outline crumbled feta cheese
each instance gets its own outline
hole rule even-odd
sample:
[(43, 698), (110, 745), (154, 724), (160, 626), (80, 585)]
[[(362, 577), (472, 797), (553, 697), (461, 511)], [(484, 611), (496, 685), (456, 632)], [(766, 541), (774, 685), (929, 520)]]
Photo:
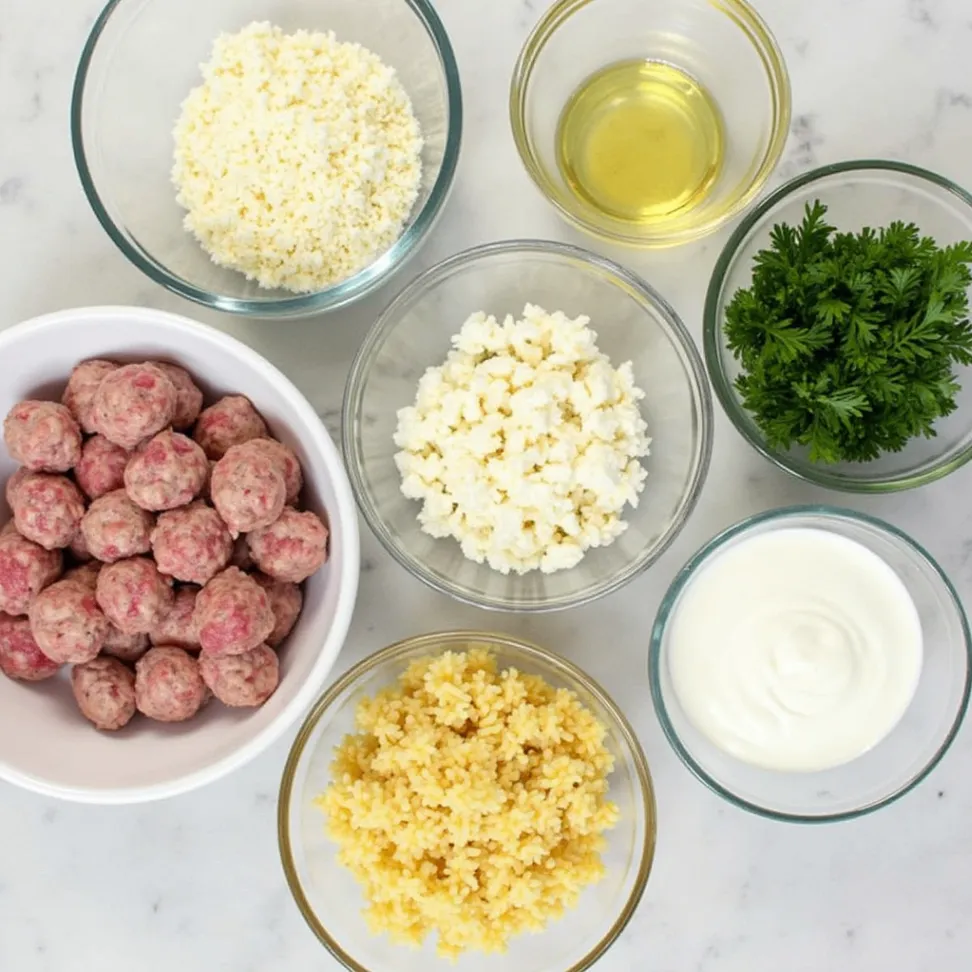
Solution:
[(417, 199), (421, 181), (421, 134), (410, 100), (392, 68), (359, 44), (338, 42), (333, 33), (285, 32), (267, 23), (255, 23), (235, 34), (220, 34), (202, 71), (204, 80), (185, 100), (175, 130), (175, 160), (172, 174), (179, 204), (188, 211), (183, 222), (217, 264), (242, 272), (260, 286), (308, 293), (332, 285), (363, 269), (397, 240)]
[(415, 404), (399, 410), (395, 441), (403, 495), (423, 502), (418, 518), (424, 532), (434, 537), (455, 537), (467, 558), (507, 574), (539, 569), (546, 574), (575, 566), (589, 548), (610, 545), (627, 527), (621, 517), (625, 504), (636, 507), (647, 475), (638, 458), (648, 456), (649, 437), (637, 403), (645, 395), (635, 384), (630, 361), (615, 369), (599, 349), (587, 316), (574, 319), (527, 304), (519, 321), (508, 315), (502, 323), (482, 312), (471, 315), (454, 339), (444, 365), (428, 369), (419, 382)]

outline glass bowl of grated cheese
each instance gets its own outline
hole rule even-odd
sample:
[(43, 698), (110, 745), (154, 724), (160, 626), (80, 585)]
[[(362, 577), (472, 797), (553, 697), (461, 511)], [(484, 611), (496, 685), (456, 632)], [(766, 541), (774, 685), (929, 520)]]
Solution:
[(547, 649), (500, 634), (452, 631), (414, 637), (380, 650), (352, 668), (313, 707), (294, 742), (283, 773), (278, 803), (278, 844), (289, 887), (310, 929), (343, 966), (353, 972), (417, 972), (452, 967), (467, 972), (583, 972), (611, 948), (639, 905), (653, 864), (657, 822), (652, 781), (645, 756), (631, 726), (603, 689), (578, 668)]
[(221, 311), (264, 318), (305, 316), (343, 307), (379, 287), (421, 246), (442, 211), (455, 175), (463, 124), (460, 80), (451, 44), (429, 0), (206, 0), (111, 0), (96, 20), (79, 62), (72, 102), (72, 136), (75, 159), (85, 193), (102, 226), (128, 259), (152, 280), (185, 298)]
[(675, 312), (644, 281), (614, 263), (574, 246), (522, 239), (478, 247), (448, 259), (413, 281), (382, 314), (358, 351), (346, 388), (342, 423), (345, 458), (358, 503), (368, 523), (392, 556), (423, 582), (466, 603), (490, 609), (533, 612), (563, 609), (589, 602), (618, 589), (655, 562), (677, 536), (698, 500), (708, 468), (712, 445), (712, 404), (699, 353)]

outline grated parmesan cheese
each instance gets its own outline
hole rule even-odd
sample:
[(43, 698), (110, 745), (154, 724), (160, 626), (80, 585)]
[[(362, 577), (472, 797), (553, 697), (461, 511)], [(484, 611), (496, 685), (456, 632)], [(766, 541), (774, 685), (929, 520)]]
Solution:
[(216, 264), (242, 272), (260, 286), (308, 293), (336, 284), (366, 267), (399, 238), (418, 196), (421, 179), (421, 133), (408, 96), (393, 70), (361, 45), (337, 41), (333, 33), (285, 32), (267, 23), (254, 23), (235, 34), (220, 34), (202, 71), (204, 80), (185, 100), (175, 130), (175, 160), (172, 174), (179, 204), (187, 210), (184, 222)]

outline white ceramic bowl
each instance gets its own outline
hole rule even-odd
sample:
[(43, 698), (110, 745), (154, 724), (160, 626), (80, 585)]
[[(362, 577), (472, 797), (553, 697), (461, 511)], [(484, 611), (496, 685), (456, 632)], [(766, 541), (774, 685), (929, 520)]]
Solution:
[[(236, 391), (249, 397), (268, 422), (273, 434), (296, 450), (305, 470), (307, 507), (325, 515), (331, 532), (329, 563), (306, 583), (303, 614), (281, 652), (281, 685), (259, 710), (233, 710), (213, 703), (189, 723), (169, 725), (138, 719), (117, 734), (97, 732), (76, 710), (64, 672), (46, 682), (27, 684), (0, 677), (0, 778), (49, 796), (96, 804), (136, 803), (168, 797), (205, 785), (242, 766), (281, 736), (301, 715), (318, 694), (344, 642), (354, 607), (359, 573), (359, 542), (354, 502), (338, 451), (312, 407), (283, 374), (248, 347), (220, 332), (175, 315), (140, 308), (112, 307), (68, 310), (41, 317), (0, 332), (0, 416), (25, 397), (58, 398), (72, 367), (80, 360), (96, 356), (125, 360), (164, 359), (183, 365), (197, 378), (208, 398)], [(16, 467), (0, 446), (0, 480), (4, 481)], [(0, 498), (0, 520), (10, 514)]]

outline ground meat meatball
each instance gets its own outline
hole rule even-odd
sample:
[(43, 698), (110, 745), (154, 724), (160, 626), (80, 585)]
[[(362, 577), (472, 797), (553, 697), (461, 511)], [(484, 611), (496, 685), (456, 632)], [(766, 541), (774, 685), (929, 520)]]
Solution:
[(105, 376), (96, 389), (93, 402), (93, 412), (96, 430), (110, 441), (128, 450), (134, 449), (141, 441), (152, 436), (170, 424), (176, 408), (177, 392), (170, 379), (153, 364), (144, 363), (127, 365), (115, 369)]
[(11, 679), (27, 681), (39, 681), (53, 676), (60, 668), (59, 664), (46, 656), (41, 650), (34, 639), (28, 618), (24, 617), (16, 617), (0, 612), (0, 670)]
[(128, 451), (110, 442), (101, 435), (95, 435), (84, 443), (79, 461), (74, 470), (76, 480), (83, 492), (91, 499), (95, 499), (124, 486), (124, 471), (131, 457)]
[(92, 502), (81, 522), (81, 529), (85, 544), (90, 554), (100, 561), (110, 563), (151, 551), (150, 537), (154, 524), (153, 516), (133, 503), (124, 490), (116, 490)]
[(60, 580), (44, 589), (30, 603), (28, 614), (34, 638), (44, 654), (56, 662), (81, 664), (95, 658), (101, 650), (108, 632), (108, 621), (98, 605), (94, 590), (84, 584), (69, 580)]
[(200, 673), (197, 661), (185, 651), (177, 647), (167, 645), (151, 648), (136, 664), (136, 704), (139, 711), (153, 719), (165, 722), (183, 721), (194, 716), (208, 697), (208, 691)]
[(14, 493), (12, 507), (16, 526), (20, 534), (48, 550), (68, 547), (79, 528), (84, 512), (84, 500), (80, 492), (72, 481), (63, 476), (44, 473), (30, 473), (21, 480)]
[(162, 513), (151, 536), (153, 554), (159, 569), (177, 580), (203, 585), (228, 565), (233, 549), (233, 540), (217, 512), (202, 502), (195, 502), (183, 508)]
[(8, 479), (5, 488), (5, 498), (9, 508), (13, 509), (15, 493), (19, 486), (27, 476), (31, 475), (30, 471), (22, 467), (16, 470)]
[(277, 461), (268, 457), (260, 448), (254, 448), (249, 442), (230, 448), (213, 470), (211, 490), (213, 505), (234, 536), (270, 525), (279, 517), (285, 506), (286, 492), (284, 477)]
[(256, 582), (267, 591), (275, 621), (274, 629), (266, 639), (266, 643), (272, 648), (277, 648), (291, 632), (301, 612), (303, 600), (301, 589), (297, 584), (276, 580), (259, 572), (251, 575)]
[(40, 472), (66, 472), (78, 462), (81, 450), (81, 432), (70, 411), (61, 404), (43, 401), (23, 401), (13, 407), (5, 418), (3, 429), (4, 440), (11, 458), (31, 471)]
[(55, 550), (49, 551), (23, 537), (14, 529), (0, 534), (0, 611), (13, 615), (25, 615), (32, 598), (61, 575), (63, 565), (61, 551)]
[(197, 629), (202, 650), (217, 655), (238, 654), (252, 649), (266, 640), (273, 630), (275, 622), (267, 592), (250, 577), (238, 569), (231, 567), (214, 577), (197, 596), (193, 617)]
[(262, 705), (273, 693), (279, 684), (279, 663), (275, 652), (264, 643), (249, 651), (237, 655), (217, 656), (204, 652), (200, 657), (199, 664), (203, 680), (212, 691), (214, 696), (226, 705), (234, 707), (253, 707)]
[(193, 585), (181, 586), (175, 590), (172, 607), (150, 631), (149, 637), (153, 645), (173, 645), (188, 651), (198, 652), (200, 648), (199, 637), (194, 618), (194, 610), (199, 588)]
[(209, 464), (200, 446), (185, 436), (167, 429), (142, 445), (133, 455), (124, 472), (125, 488), (131, 500), (144, 509), (155, 511), (175, 509), (188, 503), (200, 493), (209, 474)]
[(62, 397), (62, 402), (69, 410), (84, 433), (91, 434), (96, 431), (93, 406), (95, 393), (102, 380), (111, 372), (117, 369), (117, 365), (106, 360), (92, 359), (75, 366)]
[(179, 366), (164, 362), (152, 362), (169, 378), (176, 390), (177, 395), (175, 412), (171, 421), (172, 427), (179, 431), (191, 429), (198, 417), (202, 407), (203, 399), (203, 393), (196, 385), (187, 371)]
[(320, 568), (327, 559), (328, 530), (317, 516), (310, 511), (300, 512), (287, 507), (275, 522), (268, 527), (251, 532), (247, 538), (252, 558), (261, 571), (277, 580), (300, 583)]
[(303, 475), (299, 461), (295, 453), (287, 446), (276, 440), (268, 438), (258, 438), (249, 441), (248, 445), (255, 450), (263, 453), (277, 463), (284, 477), (287, 504), (294, 504), (297, 500), (303, 486)]
[(101, 563), (95, 561), (91, 561), (72, 568), (64, 573), (62, 580), (67, 581), (74, 581), (82, 584), (93, 590), (96, 589), (97, 581), (102, 565)]
[(81, 713), (100, 730), (113, 731), (124, 727), (136, 713), (135, 674), (117, 658), (100, 657), (86, 663), (75, 665), (71, 673), (72, 690)]
[(98, 604), (110, 622), (125, 634), (148, 633), (172, 606), (173, 594), (170, 580), (159, 573), (153, 561), (144, 557), (134, 557), (106, 565), (100, 572), (96, 591)]
[(119, 659), (128, 663), (134, 663), (149, 649), (149, 638), (145, 633), (125, 634), (113, 625), (109, 624), (109, 631), (102, 649), (102, 653)]
[(255, 438), (269, 435), (267, 426), (248, 399), (243, 396), (236, 395), (225, 397), (200, 413), (193, 432), (193, 437), (200, 445), (210, 459), (220, 460), (229, 448)]

